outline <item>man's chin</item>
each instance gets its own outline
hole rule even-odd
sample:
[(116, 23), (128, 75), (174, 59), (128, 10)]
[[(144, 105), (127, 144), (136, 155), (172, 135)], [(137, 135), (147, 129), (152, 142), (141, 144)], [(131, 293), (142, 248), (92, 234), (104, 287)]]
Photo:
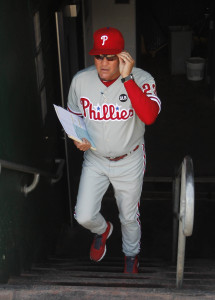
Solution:
[(111, 81), (118, 77), (120, 75), (116, 74), (99, 74), (99, 78), (103, 81)]
[(103, 74), (99, 74), (100, 79), (106, 81), (111, 80), (111, 75), (110, 74), (106, 74), (102, 73)]

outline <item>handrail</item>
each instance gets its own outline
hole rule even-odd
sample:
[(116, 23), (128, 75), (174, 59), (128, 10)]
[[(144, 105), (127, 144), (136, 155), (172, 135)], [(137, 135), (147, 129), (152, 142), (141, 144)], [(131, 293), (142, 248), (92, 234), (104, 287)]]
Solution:
[(21, 188), (21, 191), (24, 192), (25, 196), (26, 195), (30, 192), (34, 190), (39, 182), (40, 176), (40, 174), (34, 174), (34, 178), (33, 181), (29, 186), (25, 185), (23, 185), (25, 186)]
[(35, 189), (39, 181), (40, 176), (51, 178), (51, 182), (52, 184), (58, 182), (61, 178), (63, 173), (63, 169), (65, 161), (62, 159), (57, 159), (56, 158), (55, 163), (59, 165), (55, 173), (50, 172), (20, 164), (15, 163), (0, 159), (0, 175), (1, 173), (1, 169), (4, 168), (12, 170), (29, 174), (33, 174), (34, 176), (33, 182), (28, 186), (24, 185), (26, 186), (21, 187), (21, 191), (26, 195), (30, 192)]
[(194, 182), (193, 163), (191, 157), (186, 156), (183, 161), (180, 167), (177, 175), (175, 179), (174, 194), (174, 217), (175, 215), (173, 231), (174, 230), (173, 242), (176, 243), (177, 230), (177, 226), (176, 222), (179, 222), (178, 235), (178, 241), (177, 264), (176, 285), (179, 289), (182, 286), (183, 282), (184, 267), (185, 251), (186, 237), (192, 235), (194, 219)]

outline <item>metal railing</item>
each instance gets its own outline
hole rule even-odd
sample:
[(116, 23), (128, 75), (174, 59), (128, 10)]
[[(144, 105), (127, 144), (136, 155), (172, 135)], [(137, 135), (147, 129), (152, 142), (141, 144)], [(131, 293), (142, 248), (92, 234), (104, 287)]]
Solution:
[(195, 197), (194, 186), (194, 182), (193, 163), (191, 157), (186, 156), (183, 161), (180, 167), (177, 175), (174, 181), (174, 199), (173, 210), (174, 214), (173, 231), (173, 260), (176, 261), (176, 252), (177, 254), (176, 284), (178, 288), (182, 287), (183, 282), (185, 254), (186, 238), (187, 237), (192, 235), (194, 219), (194, 201)]
[(56, 172), (55, 173), (49, 172), (35, 168), (30, 167), (25, 165), (15, 163), (4, 160), (0, 160), (0, 175), (1, 173), (2, 168), (4, 168), (12, 170), (29, 174), (33, 174), (34, 176), (32, 183), (29, 186), (25, 185), (21, 187), (21, 192), (22, 192), (26, 195), (35, 189), (37, 185), (39, 182), (40, 176), (42, 176), (50, 178), (52, 184), (58, 182), (61, 178), (63, 173), (63, 169), (65, 162), (63, 159), (56, 159), (54, 163), (58, 165)]

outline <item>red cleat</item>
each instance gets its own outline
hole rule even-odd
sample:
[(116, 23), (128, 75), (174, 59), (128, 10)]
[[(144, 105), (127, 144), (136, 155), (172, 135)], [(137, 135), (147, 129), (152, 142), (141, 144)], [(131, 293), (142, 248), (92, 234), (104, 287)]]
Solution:
[(139, 262), (138, 261), (138, 255), (137, 255), (133, 257), (131, 256), (125, 256), (125, 262), (124, 273), (138, 273)]
[(105, 232), (101, 235), (95, 235), (93, 242), (91, 246), (90, 252), (90, 256), (91, 260), (98, 262), (99, 261), (105, 256), (106, 250), (106, 241), (110, 236), (112, 233), (113, 229), (113, 225), (109, 222), (107, 222), (107, 228)]

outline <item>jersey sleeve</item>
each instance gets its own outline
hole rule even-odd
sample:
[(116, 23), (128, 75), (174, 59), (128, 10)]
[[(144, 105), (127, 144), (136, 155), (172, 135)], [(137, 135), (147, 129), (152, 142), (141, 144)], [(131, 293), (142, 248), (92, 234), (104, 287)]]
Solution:
[(78, 98), (76, 92), (76, 78), (73, 78), (69, 91), (68, 98), (67, 106), (67, 110), (76, 115), (81, 116), (82, 116), (82, 114), (78, 105)]
[(156, 88), (155, 82), (152, 76), (148, 73), (145, 74), (148, 76), (136, 76), (135, 81), (131, 80), (128, 81), (124, 83), (126, 90), (131, 101), (133, 107), (135, 111), (138, 116), (145, 124), (149, 125), (153, 123), (156, 119), (161, 109), (161, 102), (159, 98), (157, 97)]

